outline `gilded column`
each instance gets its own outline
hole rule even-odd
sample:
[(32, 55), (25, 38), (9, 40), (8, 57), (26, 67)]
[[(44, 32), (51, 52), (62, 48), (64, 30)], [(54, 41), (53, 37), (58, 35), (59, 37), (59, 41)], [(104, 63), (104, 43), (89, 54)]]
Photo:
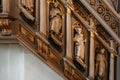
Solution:
[[(67, 27), (66, 25), (67, 29), (66, 27), (67, 33), (67, 38), (66, 41), (67, 39), (66, 43), (67, 41), (66, 50), (66, 57), (70, 58), (71, 60), (73, 55), (72, 52), (72, 29), (71, 16), (71, 11), (67, 6), (67, 20), (66, 18), (67, 22), (66, 20)], [(67, 0), (68, 3), (70, 3), (70, 0)]]
[(115, 71), (115, 63), (114, 65), (115, 61), (115, 59), (114, 61), (115, 57), (113, 53), (114, 52), (113, 49), (113, 41), (111, 39), (110, 44), (110, 54), (111, 52), (110, 57), (110, 68), (109, 72), (110, 70), (109, 76), (109, 80), (114, 80), (115, 79), (114, 75), (115, 77), (114, 73), (115, 73), (114, 69)]
[(95, 48), (94, 44), (95, 40), (94, 42), (94, 36), (95, 36), (93, 32), (92, 31), (92, 30), (94, 26), (94, 21), (93, 23), (92, 19), (90, 19), (90, 31), (91, 29), (90, 34), (90, 60), (89, 64), (90, 62), (89, 69), (89, 80), (94, 80), (94, 73), (95, 71), (94, 70), (95, 66), (94, 68), (95, 60), (94, 62), (95, 58)]
[(46, 14), (47, 10), (46, 5), (47, 7), (46, 3), (47, 5), (47, 0), (40, 0), (40, 32), (41, 32), (46, 35), (46, 31), (47, 23), (47, 16), (46, 18), (47, 14), (47, 12)]

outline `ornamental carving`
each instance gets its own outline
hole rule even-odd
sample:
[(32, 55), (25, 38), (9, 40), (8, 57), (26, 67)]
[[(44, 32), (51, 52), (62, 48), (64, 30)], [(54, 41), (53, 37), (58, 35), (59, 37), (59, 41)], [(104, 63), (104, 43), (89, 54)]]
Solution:
[(0, 32), (2, 36), (8, 36), (12, 35), (12, 32), (11, 27), (12, 21), (8, 19), (0, 19)]
[[(93, 7), (99, 14), (106, 22), (113, 30), (117, 35), (118, 33), (118, 19), (112, 14), (113, 13), (109, 11), (101, 0), (95, 0), (96, 3), (95, 4)], [(111, 2), (113, 2), (113, 4), (117, 6), (118, 5), (114, 3), (117, 2), (116, 0), (112, 0)], [(92, 0), (87, 0), (89, 4), (90, 3), (91, 5), (90, 1)], [(113, 26), (113, 24), (114, 24), (114, 25)], [(115, 25), (117, 26), (114, 26)]]

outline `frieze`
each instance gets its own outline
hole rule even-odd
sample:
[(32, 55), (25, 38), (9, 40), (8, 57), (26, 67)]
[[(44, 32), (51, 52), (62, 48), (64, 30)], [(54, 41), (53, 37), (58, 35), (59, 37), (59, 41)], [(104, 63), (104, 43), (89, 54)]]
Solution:
[[(95, 1), (95, 5), (93, 7), (99, 14), (106, 22), (115, 32), (117, 35), (118, 33), (118, 19), (109, 11), (101, 0), (93, 0)], [(92, 0), (87, 0), (91, 5), (91, 2), (90, 1)], [(116, 5), (117, 5), (117, 4), (116, 3)]]

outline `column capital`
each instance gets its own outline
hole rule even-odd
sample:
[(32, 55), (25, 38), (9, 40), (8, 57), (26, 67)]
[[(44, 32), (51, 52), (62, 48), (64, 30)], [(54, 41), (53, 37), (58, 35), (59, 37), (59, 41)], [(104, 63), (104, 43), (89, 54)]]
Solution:
[(89, 30), (91, 33), (90, 37), (91, 36), (93, 39), (95, 37), (94, 30), (95, 26), (96, 27), (94, 22), (92, 18), (90, 20)]
[(96, 29), (96, 27), (94, 22), (92, 18), (90, 18), (89, 30), (91, 31), (92, 30)]
[(112, 59), (115, 59), (115, 56), (112, 52), (110, 56)]
[(92, 37), (90, 38), (95, 38), (95, 36), (93, 32), (91, 32), (90, 36)]
[(71, 10), (68, 8), (67, 9), (67, 13), (70, 14), (71, 14)]

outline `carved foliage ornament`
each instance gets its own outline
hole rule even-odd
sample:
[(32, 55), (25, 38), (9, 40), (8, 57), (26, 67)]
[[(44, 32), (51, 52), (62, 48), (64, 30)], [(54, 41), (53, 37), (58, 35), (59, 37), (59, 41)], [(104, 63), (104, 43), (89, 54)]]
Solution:
[(0, 19), (0, 27), (1, 35), (4, 36), (10, 36), (12, 33), (12, 31), (10, 27), (11, 27), (11, 25), (12, 21), (8, 19)]

